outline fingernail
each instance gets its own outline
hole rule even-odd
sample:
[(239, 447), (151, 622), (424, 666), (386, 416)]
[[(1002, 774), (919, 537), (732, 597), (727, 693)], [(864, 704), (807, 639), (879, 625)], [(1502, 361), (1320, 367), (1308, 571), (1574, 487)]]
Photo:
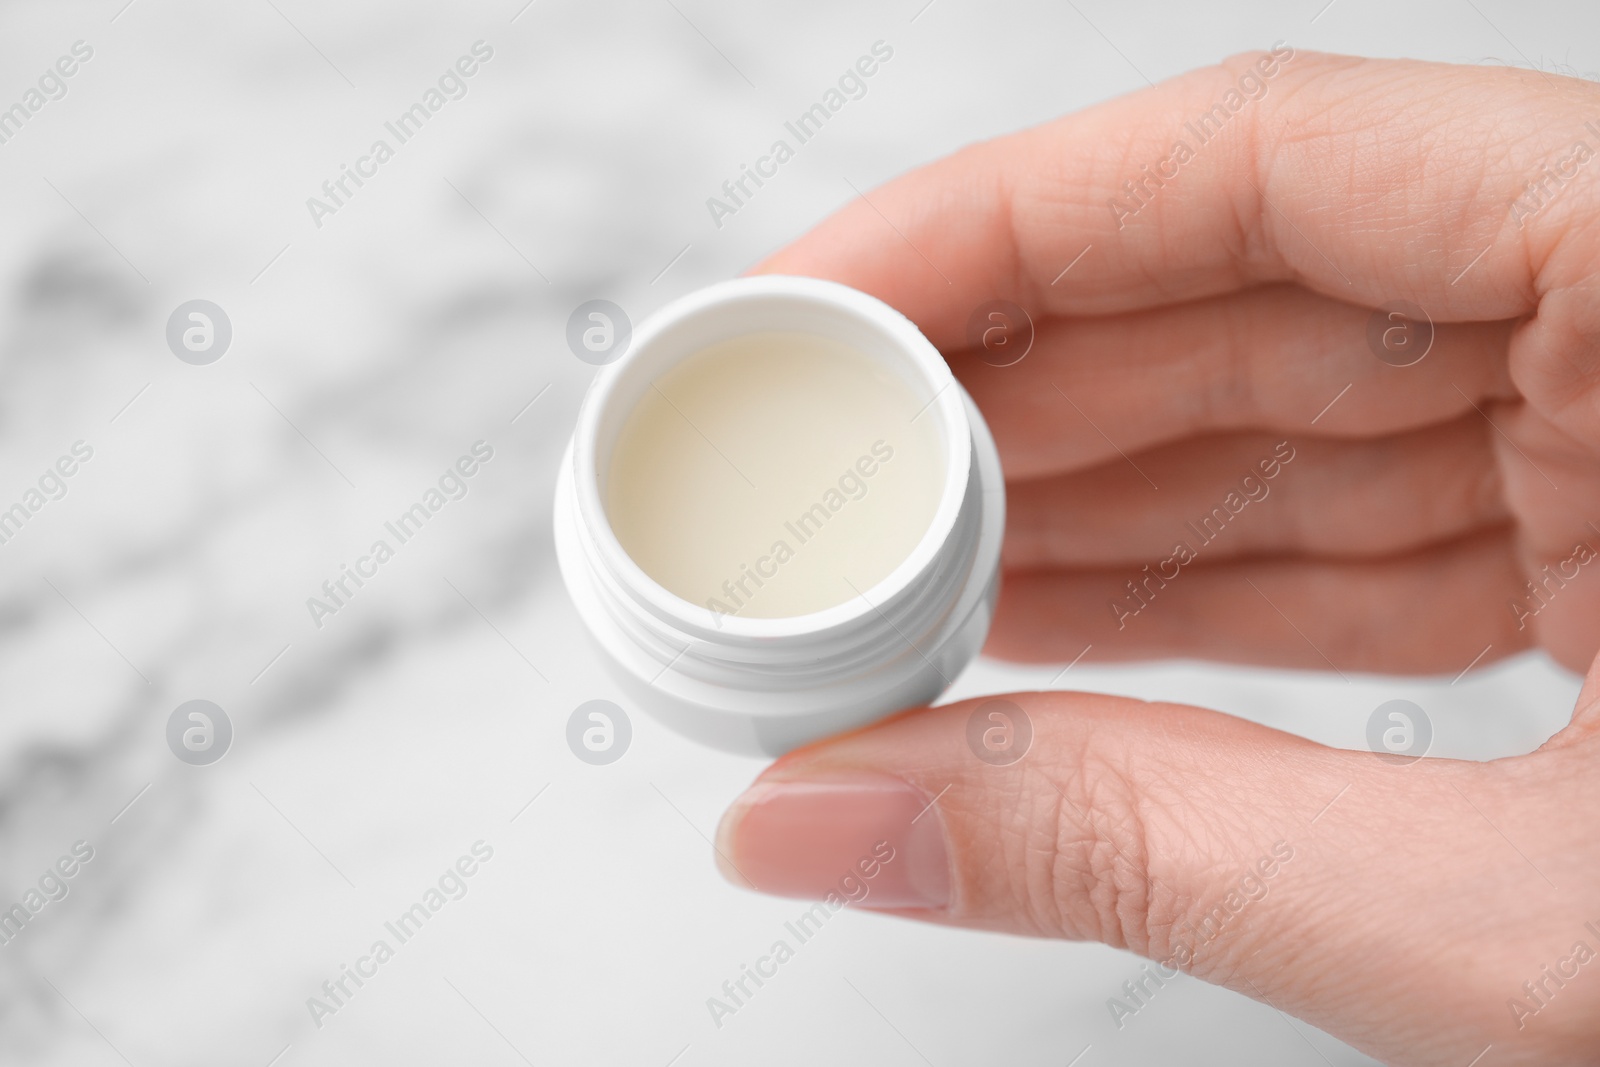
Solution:
[(949, 902), (950, 882), (943, 826), (930, 796), (896, 777), (864, 773), (801, 781), (767, 781), (752, 786), (726, 814), (718, 831), (718, 863), (729, 880), (771, 895), (827, 901), (833, 893), (843, 902), (877, 908), (940, 908)]

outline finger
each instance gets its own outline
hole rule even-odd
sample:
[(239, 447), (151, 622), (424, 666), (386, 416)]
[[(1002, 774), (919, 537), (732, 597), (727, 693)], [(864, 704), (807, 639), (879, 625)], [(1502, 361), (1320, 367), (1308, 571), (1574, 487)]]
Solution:
[[(769, 893), (822, 901), (799, 914), (797, 936), (806, 936), (848, 902), (936, 922), (1041, 936), (1100, 941), (1144, 955), (1160, 966), (1138, 972), (1146, 999), (1181, 969), (1290, 1011), (1392, 1063), (1466, 1064), (1492, 1041), (1498, 1051), (1532, 1053), (1525, 1040), (1585, 1021), (1594, 998), (1575, 995), (1540, 1012), (1540, 1025), (1519, 1033), (1505, 1000), (1521, 979), (1530, 944), (1568, 949), (1589, 901), (1549, 885), (1583, 886), (1587, 852), (1582, 821), (1539, 816), (1540, 793), (1516, 784), (1539, 770), (1572, 774), (1553, 803), (1600, 800), (1596, 785), (1556, 759), (1515, 769), (1430, 759), (1401, 768), (1372, 755), (1333, 750), (1217, 713), (1085, 694), (1043, 693), (922, 710), (792, 753), (776, 763), (730, 809), (719, 828), (718, 847), (728, 877)], [(1479, 812), (1516, 820), (1517, 854)], [(1126, 987), (1112, 992), (1130, 1015), (1147, 1001)], [(1434, 981), (1441, 957), (1456, 961), (1449, 984)]]
[(1578, 749), (1585, 754), (1592, 754), (1600, 740), (1600, 655), (1597, 655), (1589, 666), (1569, 724), (1539, 748), (1541, 752)]
[[(1437, 321), (1504, 319), (1531, 313), (1541, 293), (1587, 272), (1587, 249), (1563, 240), (1572, 221), (1593, 213), (1600, 191), (1576, 182), (1542, 209), (1508, 223), (1508, 208), (1527, 196), (1527, 183), (1574, 141), (1600, 101), (1600, 90), (1580, 81), (1520, 71), (1331, 56), (1283, 49), (1238, 57), (1026, 131), (978, 144), (854, 200), (820, 227), (760, 266), (761, 271), (825, 276), (871, 292), (903, 311), (945, 350), (963, 346), (967, 316), (982, 302), (1003, 296), (1039, 315), (1101, 315), (1201, 298), (1269, 282), (1291, 281), (1351, 303), (1374, 307), (1399, 295), (1419, 303)], [(1506, 138), (1501, 117), (1510, 109), (1541, 135)], [(1588, 322), (1597, 314), (1573, 307)]]
[(1510, 536), (1503, 530), (1481, 533), (1417, 553), (1368, 561), (1336, 561), (1289, 558), (1207, 563), (1202, 544), (1195, 559), (1180, 565), (1174, 556), (1143, 567), (1007, 573), (986, 651), (1002, 658), (1033, 662), (1068, 662), (1092, 645), (1089, 658), (1111, 660), (1183, 657), (1344, 672), (1457, 673), (1529, 648), (1533, 635), (1505, 607), (1524, 585)]
[[(1600, 486), (1592, 458), (1600, 446), (1600, 378), (1593, 374), (1600, 331), (1600, 250), (1591, 220), (1600, 209), (1600, 184), (1572, 178), (1592, 159), (1600, 89), (1579, 80), (1533, 72), (1320, 56), (1281, 49), (1239, 58), (1037, 128), (973, 147), (862, 197), (760, 269), (830, 277), (872, 292), (904, 311), (945, 351), (965, 346), (966, 320), (981, 303), (1001, 296), (1021, 304), (1038, 318), (1116, 315), (1287, 281), (1353, 305), (1376, 306), (1402, 296), (1438, 323), (1519, 319), (1509, 344), (1509, 376), (1526, 403), (1485, 404), (1457, 382), (1433, 404), (1459, 394), (1497, 425), (1508, 501), (1527, 540), (1521, 552), (1531, 582), (1522, 605), (1507, 607), (1561, 663), (1581, 667), (1600, 645), (1600, 588), (1583, 569), (1600, 547), (1589, 531)], [(1097, 462), (1115, 452), (1115, 425), (1129, 407), (1080, 407), (1084, 426), (1049, 412), (1032, 392), (1032, 408), (993, 407), (1003, 432), (1056, 422), (1073, 439), (1063, 453), (1071, 470), (1085, 441)], [(1528, 136), (1503, 136), (1507, 108), (1524, 118)], [(1007, 450), (1027, 457), (1014, 438)]]
[(1437, 324), (1421, 362), (1399, 368), (1379, 360), (1368, 333), (1373, 311), (1325, 298), (1292, 286), (1271, 287), (1138, 313), (1079, 319), (1050, 319), (1038, 323), (1032, 347), (1020, 362), (1002, 367), (983, 362), (988, 353), (968, 351), (952, 354), (950, 364), (983, 411), (998, 414), (993, 428), (1009, 478), (1026, 478), (1073, 469), (1196, 434), (1239, 429), (1275, 429), (1299, 435), (1362, 437), (1393, 433), (1472, 413), (1474, 401), (1515, 395), (1506, 369), (1511, 322)]
[(1508, 507), (1517, 518), (1517, 556), (1522, 572), (1522, 584), (1507, 600), (1505, 609), (1520, 631), (1526, 631), (1560, 663), (1574, 671), (1583, 671), (1600, 645), (1600, 535), (1600, 469), (1594, 446), (1579, 441), (1523, 401), (1483, 404), (1478, 416), (1495, 431), (1492, 437)]
[(1403, 553), (1510, 521), (1501, 486), (1492, 429), (1474, 412), (1465, 417), (1409, 433), (1361, 441), (1337, 441), (1243, 433), (1188, 440), (1068, 475), (1009, 484), (1004, 565), (1013, 570), (1141, 566), (1171, 556), (1176, 544), (1205, 542), (1207, 563), (1260, 555), (1371, 557)]

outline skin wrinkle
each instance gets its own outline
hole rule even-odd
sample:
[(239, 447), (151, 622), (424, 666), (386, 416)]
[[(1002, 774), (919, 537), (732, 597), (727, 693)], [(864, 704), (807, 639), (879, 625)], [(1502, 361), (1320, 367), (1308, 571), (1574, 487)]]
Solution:
[[(1588, 174), (1588, 181), (1582, 181), (1583, 171), (1555, 193), (1553, 199), (1544, 205), (1518, 230), (1524, 253), (1524, 277), (1530, 279), (1528, 317), (1535, 316), (1543, 300), (1555, 292), (1571, 288), (1595, 289), (1594, 272), (1600, 261), (1600, 252), (1590, 247), (1587, 256), (1580, 255), (1586, 246), (1580, 237), (1586, 223), (1579, 220), (1592, 219), (1600, 208), (1600, 192), (1596, 191), (1594, 176)], [(1553, 153), (1558, 155), (1570, 146), (1570, 141), (1540, 155), (1527, 176), (1532, 180)], [(1562, 253), (1573, 246), (1579, 250), (1580, 261), (1570, 264)], [(1502, 221), (1502, 231), (1513, 224), (1508, 210)], [(1580, 126), (1572, 134), (1574, 140), (1589, 133)], [(1541, 252), (1535, 244), (1541, 240), (1548, 245)], [(1600, 154), (1600, 143), (1589, 145), (1595, 153)], [(1565, 277), (1548, 277), (1551, 272), (1565, 273)], [(1591, 158), (1585, 172), (1600, 159)], [(1600, 103), (1598, 98), (1589, 102), (1591, 107)]]
[[(1181, 792), (1150, 785), (1177, 778), (1168, 761), (1183, 756), (1165, 746), (1116, 750), (1099, 756), (1093, 764), (1101, 772), (1089, 779), (1086, 813), (1112, 812), (1113, 826), (1096, 828), (1101, 842), (1101, 884), (1107, 887), (1109, 912), (1121, 945), (1161, 961), (1174, 951), (1170, 933), (1185, 922), (1194, 923), (1209, 910), (1204, 901), (1186, 896), (1180, 887), (1205, 883), (1208, 877), (1193, 870), (1196, 861), (1212, 855), (1210, 863), (1200, 862), (1201, 869), (1226, 866), (1227, 843), (1243, 823), (1227, 799), (1204, 787)], [(1163, 943), (1155, 938), (1156, 929), (1166, 930), (1170, 938)], [(1169, 879), (1164, 872), (1175, 869), (1176, 875)], [(1152, 917), (1163, 916), (1158, 925)]]
[[(1148, 869), (1146, 822), (1137, 799), (1138, 793), (1111, 762), (1091, 756), (1085, 744), (1079, 763), (1079, 775), (1086, 784), (1084, 812), (1090, 814), (1088, 847), (1083, 868), (1090, 873), (1094, 887), (1088, 897), (1096, 913), (1099, 930), (1092, 937), (1111, 945), (1143, 953), (1149, 943), (1148, 920), (1150, 900), (1143, 872)], [(1113, 800), (1106, 800), (1108, 787)]]
[(1059, 910), (1063, 899), (1071, 900), (1071, 894), (1062, 892), (1060, 887), (1076, 884), (1087, 896), (1087, 887), (1081, 878), (1082, 872), (1066, 864), (1066, 857), (1076, 854), (1073, 848), (1036, 849), (1029, 844), (1038, 836), (1034, 828), (1044, 825), (1066, 826), (1061, 799), (1048, 785), (1041, 789), (1022, 792), (1016, 818), (1011, 821), (1025, 861), (1011, 866), (1015, 876), (1009, 887), (1010, 895), (1028, 916), (1034, 933), (1041, 936), (1064, 936), (1075, 927), (1066, 910)]
[[(1047, 785), (1007, 798), (1007, 836), (1028, 860), (1011, 865), (1016, 877), (1007, 894), (1027, 916), (1036, 934), (1098, 941), (1139, 951), (1149, 943), (1144, 921), (1148, 900), (1141, 872), (1146, 868), (1142, 819), (1129, 801), (1135, 794), (1109, 763), (1089, 753), (1090, 744), (1079, 745), (1073, 768), (1065, 774), (1059, 764), (1047, 772), (1058, 788)], [(1019, 775), (1012, 786), (1021, 786), (1028, 776)]]
[(1014, 776), (1008, 783), (1008, 792), (998, 800), (1003, 808), (999, 823), (1001, 847), (1007, 863), (999, 873), (1003, 884), (1002, 892), (988, 891), (977, 896), (990, 910), (998, 899), (1008, 902), (1034, 936), (1060, 936), (1071, 927), (1064, 925), (1064, 916), (1053, 909), (1055, 901), (1049, 889), (1054, 873), (1049, 862), (1051, 851), (1039, 831), (1040, 823), (1033, 820), (1042, 798), (1021, 789), (1021, 776)]
[[(1236, 213), (1236, 230), (1239, 236), (1238, 248), (1245, 262), (1256, 266), (1252, 274), (1257, 284), (1283, 281), (1304, 282), (1307, 278), (1286, 256), (1282, 239), (1276, 228), (1282, 223), (1274, 206), (1278, 201), (1272, 190), (1272, 176), (1278, 161), (1279, 146), (1264, 133), (1264, 124), (1279, 117), (1295, 94), (1287, 91), (1274, 101), (1271, 90), (1253, 105), (1244, 109), (1243, 139), (1248, 172), (1240, 175), (1239, 195), (1251, 197), (1250, 211)], [(1309, 84), (1295, 80), (1304, 73), (1293, 69), (1292, 60), (1285, 88), (1310, 88)], [(1254, 257), (1248, 253), (1253, 234), (1256, 239)], [(1308, 81), (1314, 81), (1318, 74), (1313, 74)], [(1297, 233), (1294, 238), (1304, 244)]]
[[(1164, 910), (1172, 917), (1159, 925), (1168, 933), (1165, 941), (1157, 943), (1152, 937), (1140, 954), (1164, 963), (1181, 940), (1195, 953), (1186, 972), (1223, 985), (1233, 963), (1261, 932), (1251, 920), (1255, 909), (1277, 890), (1278, 880), (1294, 870), (1293, 861), (1283, 865), (1271, 879), (1261, 879), (1266, 893), (1226, 919), (1211, 939), (1203, 942), (1195, 936), (1202, 922), (1238, 887), (1246, 874), (1256, 873), (1255, 862), (1271, 853), (1274, 840), (1256, 841), (1254, 853), (1241, 852), (1239, 843), (1249, 842), (1251, 821), (1289, 828), (1303, 823), (1307, 813), (1298, 812), (1287, 795), (1269, 811), (1256, 811), (1254, 820), (1234, 807), (1230, 798), (1203, 787), (1182, 798), (1181, 816), (1169, 818), (1173, 847), (1152, 846), (1153, 857), (1192, 867), (1170, 880), (1150, 875), (1154, 912)], [(1213, 753), (1219, 773), (1227, 767), (1262, 763), (1259, 752)], [(1307, 846), (1301, 829), (1282, 830), (1278, 839), (1291, 843), (1299, 859)], [(1267, 761), (1279, 765), (1265, 770), (1293, 777), (1294, 761)], [(1161, 770), (1147, 768), (1134, 778), (1167, 780)], [(1189, 895), (1180, 890), (1182, 885), (1209, 887), (1205, 892)], [(1162, 834), (1153, 831), (1152, 840), (1160, 840)], [(1150, 922), (1146, 928), (1153, 933), (1157, 926)]]
[(1003, 229), (1010, 235), (1008, 273), (1006, 291), (1028, 295), (1031, 306), (1037, 308), (1041, 306), (1029, 282), (1035, 272), (1024, 269), (1023, 262), (1024, 255), (1023, 228), (1018, 221), (1021, 216), (1017, 210), (1018, 186), (1006, 168), (988, 170), (1000, 188), (994, 200), (1004, 212)]
[[(1321, 53), (1304, 54), (1297, 51), (1294, 62), (1306, 57), (1314, 60), (1316, 66), (1308, 73), (1304, 63), (1295, 69), (1296, 76), (1283, 83), (1274, 103), (1275, 107), (1282, 108), (1292, 103), (1299, 107), (1297, 98), (1327, 83), (1342, 79), (1348, 81), (1350, 72), (1360, 72), (1364, 77), (1372, 62), (1364, 57), (1334, 56)], [(1290, 127), (1274, 139), (1280, 141), (1292, 139), (1295, 129)], [(1314, 103), (1311, 109), (1312, 114), (1319, 114), (1324, 109)], [(1357, 84), (1363, 84), (1358, 77)]]
[[(1207, 979), (1233, 955), (1235, 947), (1248, 930), (1249, 904), (1236, 915), (1227, 917), (1209, 940), (1197, 936), (1204, 923), (1248, 871), (1255, 858), (1233, 855), (1232, 845), (1248, 822), (1229, 810), (1224, 799), (1212, 796), (1203, 812), (1198, 805), (1185, 805), (1184, 816), (1187, 821), (1174, 829), (1174, 847), (1153, 849), (1158, 860), (1164, 859), (1184, 869), (1181, 877), (1173, 879), (1148, 877), (1153, 900), (1150, 911), (1161, 911), (1170, 917), (1160, 925), (1168, 933), (1165, 942), (1157, 944), (1152, 937), (1140, 953), (1163, 963), (1173, 956), (1181, 942), (1193, 953), (1183, 971)], [(1184, 892), (1184, 886), (1210, 886), (1206, 892)], [(1154, 924), (1147, 924), (1147, 932), (1153, 933)], [(1270, 851), (1269, 843), (1259, 854)]]
[[(1369, 180), (1376, 189), (1394, 190), (1394, 196), (1406, 196), (1416, 174), (1457, 171), (1463, 161), (1477, 161), (1476, 195), (1428, 198), (1428, 213), (1440, 215), (1449, 207), (1455, 209), (1455, 217), (1435, 227), (1436, 247), (1447, 248), (1473, 223), (1493, 214), (1484, 210), (1482, 193), (1491, 161), (1450, 136), (1449, 126), (1462, 113), (1459, 101), (1452, 98), (1460, 89), (1453, 85), (1419, 100), (1402, 97), (1408, 85), (1427, 79), (1425, 74), (1399, 71), (1389, 80), (1395, 84), (1395, 94), (1380, 94), (1367, 89), (1355, 105), (1358, 118), (1367, 108), (1374, 118), (1360, 120), (1354, 131), (1344, 119), (1348, 106), (1340, 110), (1336, 119), (1324, 111), (1311, 118), (1297, 114), (1282, 116), (1292, 125), (1281, 141), (1301, 149), (1322, 140), (1314, 155), (1357, 160), (1374, 168)], [(1348, 142), (1358, 140), (1362, 130), (1394, 125), (1401, 113), (1391, 99), (1407, 99), (1403, 120), (1415, 135), (1404, 144), (1414, 151), (1403, 157), (1356, 151)], [(1413, 204), (1406, 203), (1395, 214), (1414, 224), (1420, 215)], [(1312, 120), (1331, 133), (1320, 135), (1297, 132)], [(1315, 288), (1338, 296), (1337, 279)], [(1488, 241), (1482, 237), (1471, 241), (1473, 250), (1481, 249)], [(1360, 201), (1345, 203), (1345, 214), (1353, 214)], [(1298, 241), (1300, 236), (1284, 230), (1277, 236)], [(1506, 224), (1503, 216), (1495, 240)], [(1269, 197), (1278, 200), (1264, 184)], [(1353, 264), (1344, 268), (1351, 275)]]
[[(1019, 266), (1028, 262), (1034, 269), (1019, 280), (1017, 292), (1022, 293), (1031, 313), (1058, 314), (1055, 304), (1059, 298), (1060, 288), (1051, 284), (1065, 264), (1056, 264), (1051, 254), (1053, 241), (1040, 239), (1041, 230), (1056, 238), (1061, 229), (1059, 221), (1073, 219), (1081, 206), (1079, 198), (1089, 196), (1088, 191), (1074, 188), (1074, 183), (1049, 179), (1060, 164), (1042, 150), (1029, 153), (1046, 161), (1039, 175), (1015, 174), (1011, 180), (1011, 195), (1007, 198), (1012, 219), (1041, 218), (1043, 226), (1023, 226), (1013, 223), (1012, 235), (1016, 246), (1011, 260)], [(1070, 281), (1078, 284), (1093, 284), (1092, 276), (1078, 275)], [(1085, 234), (1085, 243), (1092, 243), (1090, 235)], [(1104, 169), (1111, 172), (1115, 169), (1108, 165)]]
[[(1399, 203), (1393, 219), (1421, 222), (1417, 228), (1428, 235), (1426, 242), (1419, 238), (1415, 247), (1419, 264), (1433, 259), (1425, 268), (1455, 275), (1447, 256), (1461, 234), (1469, 231), (1482, 214), (1482, 201), (1489, 168), (1481, 155), (1464, 148), (1448, 129), (1459, 110), (1446, 93), (1429, 96), (1406, 109), (1407, 122), (1413, 131), (1414, 155), (1401, 160), (1374, 158), (1374, 184), (1392, 190)], [(1456, 198), (1418, 197), (1406, 175), (1435, 172), (1458, 173), (1464, 165), (1473, 165), (1476, 160), (1476, 175), (1469, 194)], [(1386, 100), (1373, 100), (1373, 108), (1387, 108), (1390, 121), (1395, 117), (1394, 105)], [(1482, 240), (1471, 241), (1473, 254), (1485, 244)]]

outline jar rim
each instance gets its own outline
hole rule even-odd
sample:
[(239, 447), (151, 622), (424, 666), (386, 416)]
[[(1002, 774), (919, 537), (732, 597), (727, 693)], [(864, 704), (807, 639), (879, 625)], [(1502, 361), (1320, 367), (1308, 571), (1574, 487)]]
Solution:
[[(730, 280), (693, 292), (662, 307), (636, 329), (626, 355), (601, 369), (584, 400), (575, 429), (572, 456), (577, 510), (592, 539), (600, 563), (641, 607), (689, 637), (734, 644), (761, 644), (780, 638), (833, 636), (868, 626), (889, 607), (904, 598), (938, 556), (955, 525), (966, 494), (972, 458), (971, 429), (959, 388), (941, 354), (913, 323), (881, 300), (838, 283), (799, 276), (763, 275)], [(614, 532), (601, 497), (598, 458), (603, 420), (612, 415), (623, 385), (670, 329), (756, 303), (776, 301), (805, 307), (809, 311), (868, 327), (889, 342), (888, 351), (931, 398), (918, 416), (936, 419), (944, 469), (938, 503), (928, 525), (908, 555), (877, 583), (839, 604), (802, 615), (756, 618), (720, 613), (676, 595), (654, 579), (627, 553)], [(694, 353), (686, 350), (670, 357), (669, 367)], [(738, 337), (750, 331), (733, 330), (726, 337)]]

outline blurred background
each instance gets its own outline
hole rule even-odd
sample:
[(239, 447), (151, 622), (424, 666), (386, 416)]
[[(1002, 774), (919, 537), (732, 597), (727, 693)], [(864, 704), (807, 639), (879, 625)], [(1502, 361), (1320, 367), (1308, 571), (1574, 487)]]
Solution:
[[(707, 842), (758, 762), (697, 748), (631, 708), (634, 736), (623, 758), (604, 767), (575, 759), (564, 740), (577, 705), (622, 698), (599, 672), (556, 575), (549, 526), (553, 472), (593, 369), (567, 349), (567, 318), (594, 298), (616, 301), (636, 323), (673, 296), (739, 273), (862, 190), (977, 139), (989, 138), (1281, 39), (1295, 48), (1600, 71), (1600, 8), (1507, 0), (1264, 0), (1198, 5), (966, 0), (739, 5), (714, 0), (12, 0), (0, 8), (0, 1061), (8, 1064), (1287, 1064), (1370, 1062), (1329, 1037), (1251, 1000), (1180, 977), (1119, 1027), (1107, 1005), (1142, 962), (1112, 949), (924, 927), (847, 908), (718, 1028), (710, 998), (776, 939), (802, 908), (730, 888)], [(976, 665), (950, 696), (1052, 685), (1182, 700), (1227, 710), (1319, 741), (1360, 749), (1373, 708), (1414, 700), (1431, 718), (1434, 754), (1486, 759), (1530, 750), (1566, 721), (1578, 681), (1533, 655), (1456, 678), (1400, 680), (1173, 664), (1038, 670)], [(716, 225), (704, 203), (881, 39), (894, 56), (850, 104), (738, 213)], [(479, 441), (493, 450), (454, 498), (328, 616), (306, 606)], [(473, 69), (404, 143), (386, 128), (453, 70)], [(444, 906), (403, 943), (385, 927), (444, 881)], [(184, 349), (190, 301), (209, 301), (210, 338)]]

